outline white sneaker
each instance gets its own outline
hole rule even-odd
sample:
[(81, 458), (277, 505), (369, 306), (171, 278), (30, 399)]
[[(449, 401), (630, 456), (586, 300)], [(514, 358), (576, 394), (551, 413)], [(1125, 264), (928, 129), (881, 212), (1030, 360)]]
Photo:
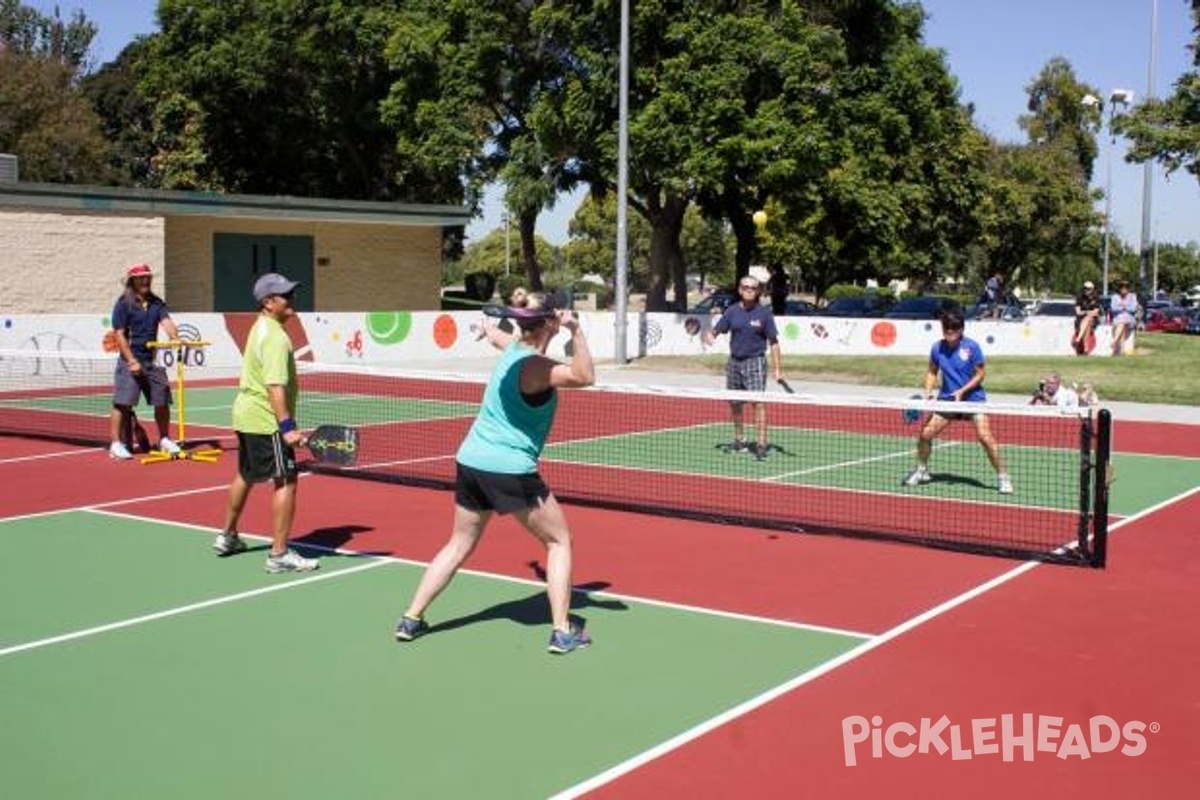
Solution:
[(180, 447), (169, 438), (164, 436), (159, 441), (158, 449), (171, 455), (176, 455), (181, 452)]
[(318, 569), (320, 563), (318, 559), (311, 559), (300, 556), (296, 551), (289, 548), (282, 554), (278, 556), (269, 556), (265, 563), (265, 571), (269, 573), (296, 572), (312, 571)]
[(132, 459), (132, 455), (128, 449), (123, 443), (118, 441), (119, 442), (112, 442), (109, 449), (109, 454), (112, 459), (121, 460), (127, 460)]
[(218, 535), (214, 541), (212, 547), (218, 556), (224, 557), (247, 551), (247, 544), (241, 539), (237, 533), (232, 532), (223, 532)]
[(998, 490), (1000, 494), (1014, 494), (1014, 488), (1010, 477), (1006, 474), (1000, 474), (998, 477)]
[(931, 482), (932, 478), (926, 466), (918, 466), (904, 479), (903, 484), (907, 486), (915, 486)]

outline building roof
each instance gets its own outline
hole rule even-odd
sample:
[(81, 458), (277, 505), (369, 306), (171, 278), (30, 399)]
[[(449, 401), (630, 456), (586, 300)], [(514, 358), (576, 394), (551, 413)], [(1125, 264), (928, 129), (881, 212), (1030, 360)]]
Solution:
[(468, 209), (460, 206), (256, 195), (228, 194), (209, 192), (140, 189), (63, 184), (47, 184), (20, 182), (0, 182), (0, 209), (9, 208), (138, 216), (195, 216), (249, 219), (279, 219), (368, 224), (384, 224), (440, 227), (466, 225), (471, 215)]

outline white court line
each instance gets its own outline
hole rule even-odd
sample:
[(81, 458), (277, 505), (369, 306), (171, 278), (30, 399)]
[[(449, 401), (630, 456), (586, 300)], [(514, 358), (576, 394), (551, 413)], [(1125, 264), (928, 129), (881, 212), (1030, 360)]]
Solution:
[[(574, 593), (590, 597), (625, 601), (650, 606), (702, 615), (861, 639), (871, 639), (875, 634), (852, 630), (747, 614), (679, 603), (634, 595), (589, 590), (572, 587)], [(212, 534), (219, 532), (218, 528), (191, 523), (101, 509), (83, 509), (88, 512), (141, 522), (156, 522), (166, 525), (200, 531)], [(367, 557), (404, 565), (425, 568), (428, 562), (387, 555), (376, 555), (368, 552), (303, 544), (302, 548), (346, 556)], [(463, 568), (459, 573), (501, 582), (544, 589), (545, 585), (543, 581), (492, 572)], [(242, 533), (243, 538), (270, 542), (270, 536)]]
[[(914, 456), (914, 449), (910, 447), (905, 450), (838, 463), (821, 465), (806, 469), (758, 479), (762, 482), (770, 482), (782, 480), (788, 478), (835, 470), (907, 456)], [(935, 449), (943, 449), (963, 444), (960, 442), (948, 442), (944, 443), (935, 443)]]
[[(923, 624), (943, 615), (976, 598), (1029, 572), (1044, 562), (1028, 561), (897, 625), (836, 658), (826, 662), (758, 695), (616, 765), (551, 797), (550, 800), (570, 800), (607, 784), (658, 758), (671, 752), (721, 726), (743, 716), (773, 700), (830, 672), (874, 650)], [(1109, 528), (1111, 532), (1200, 492), (1200, 485), (1120, 521)]]
[(196, 611), (276, 592), (375, 568), (388, 563), (382, 560), (373, 560), (362, 565), (329, 572), (234, 594), (214, 598), (153, 613), (67, 633), (0, 649), (0, 657), (62, 643)]
[(39, 460), (80, 455), (95, 455), (106, 452), (104, 448), (93, 448), (77, 448), (66, 451), (57, 451), (43, 454), (6, 458), (0, 459), (0, 465), (11, 464)]

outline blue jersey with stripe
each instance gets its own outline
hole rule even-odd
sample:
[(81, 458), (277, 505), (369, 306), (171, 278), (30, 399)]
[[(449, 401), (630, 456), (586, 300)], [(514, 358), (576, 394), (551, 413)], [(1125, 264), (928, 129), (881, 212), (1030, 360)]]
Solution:
[(520, 389), (520, 375), (523, 362), (537, 352), (519, 342), (513, 342), (503, 352), (485, 390), (482, 403), (477, 416), (457, 453), (457, 461), (466, 466), (490, 472), (506, 474), (531, 474), (537, 472), (537, 462), (553, 422), (557, 404), (557, 393), (551, 388), (548, 400), (540, 405), (532, 405)]
[[(950, 345), (943, 339), (933, 345), (930, 355), (930, 361), (940, 372), (942, 380), (938, 400), (952, 400), (951, 395), (969, 382), (975, 374), (976, 367), (984, 365), (985, 359), (982, 350), (975, 341), (964, 336), (956, 344)], [(986, 394), (981, 383), (962, 397), (964, 401), (980, 402), (986, 400)]]

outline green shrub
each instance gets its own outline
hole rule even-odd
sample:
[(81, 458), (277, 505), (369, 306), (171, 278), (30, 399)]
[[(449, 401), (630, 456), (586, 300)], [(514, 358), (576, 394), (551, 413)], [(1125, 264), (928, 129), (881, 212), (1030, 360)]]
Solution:
[(823, 296), (828, 301), (832, 301), (841, 297), (858, 297), (866, 294), (866, 288), (851, 284), (836, 284), (829, 287), (825, 292)]

